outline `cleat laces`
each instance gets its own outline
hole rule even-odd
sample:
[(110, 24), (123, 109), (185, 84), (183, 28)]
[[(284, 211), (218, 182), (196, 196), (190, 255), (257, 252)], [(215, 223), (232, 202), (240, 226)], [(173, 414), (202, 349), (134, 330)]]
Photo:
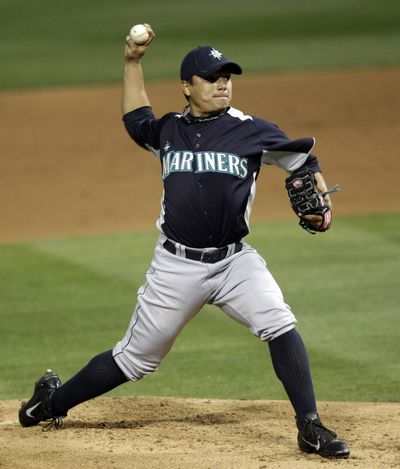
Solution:
[[(331, 441), (332, 439), (336, 439), (337, 435), (336, 433), (329, 429), (324, 426), (320, 421), (316, 420), (310, 420), (310, 432), (312, 436), (315, 436), (314, 427), (316, 427), (321, 431), (317, 432), (318, 436), (318, 432), (325, 440), (326, 441)], [(318, 441), (318, 437), (317, 435), (317, 439)]]
[(63, 418), (59, 417), (53, 417), (47, 424), (42, 427), (42, 431), (45, 432), (51, 431), (53, 428), (57, 430), (61, 428), (63, 425)]

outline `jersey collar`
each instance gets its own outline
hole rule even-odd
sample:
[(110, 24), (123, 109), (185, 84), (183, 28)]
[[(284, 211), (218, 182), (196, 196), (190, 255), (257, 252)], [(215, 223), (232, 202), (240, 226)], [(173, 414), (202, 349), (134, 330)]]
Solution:
[(219, 118), (226, 113), (229, 109), (229, 107), (215, 114), (209, 115), (210, 116), (199, 117), (193, 116), (190, 112), (190, 105), (186, 106), (182, 112), (182, 116), (184, 119), (186, 123), (191, 124), (198, 123), (207, 122), (218, 119)]

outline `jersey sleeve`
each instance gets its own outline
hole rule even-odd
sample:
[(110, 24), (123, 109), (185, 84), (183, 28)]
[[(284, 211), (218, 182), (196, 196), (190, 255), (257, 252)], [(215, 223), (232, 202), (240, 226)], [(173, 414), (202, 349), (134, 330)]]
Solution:
[(145, 149), (153, 152), (157, 156), (159, 156), (160, 144), (160, 133), (163, 126), (169, 115), (165, 115), (161, 119), (157, 119), (154, 115), (151, 106), (144, 106), (127, 113), (123, 116), (123, 120), (126, 129), (131, 138), (140, 146)]
[(290, 140), (288, 136), (276, 125), (272, 123), (255, 117), (254, 122), (257, 127), (262, 147), (262, 164), (273, 165), (280, 167), (286, 171), (292, 172), (304, 165), (309, 166), (314, 172), (319, 171), (318, 161), (316, 157), (310, 153), (315, 143), (314, 138), (302, 138), (294, 140)]

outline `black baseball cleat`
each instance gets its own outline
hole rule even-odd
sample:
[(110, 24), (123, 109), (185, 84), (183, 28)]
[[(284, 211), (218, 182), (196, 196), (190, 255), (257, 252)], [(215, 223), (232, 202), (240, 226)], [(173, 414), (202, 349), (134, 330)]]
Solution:
[(307, 414), (303, 420), (297, 423), (298, 431), (298, 445), (301, 451), (308, 453), (316, 453), (323, 457), (330, 458), (348, 458), (351, 452), (345, 443), (338, 439), (336, 433), (335, 433), (324, 426), (321, 422), (318, 415), (319, 414)]
[(40, 421), (46, 421), (50, 420), (55, 423), (56, 428), (61, 425), (55, 421), (62, 419), (62, 417), (54, 416), (52, 412), (51, 402), (50, 399), (55, 390), (61, 386), (61, 382), (57, 374), (48, 369), (44, 375), (35, 383), (34, 392), (30, 400), (26, 402), (22, 402), (19, 412), (19, 418), (20, 424), (24, 427), (36, 426)]

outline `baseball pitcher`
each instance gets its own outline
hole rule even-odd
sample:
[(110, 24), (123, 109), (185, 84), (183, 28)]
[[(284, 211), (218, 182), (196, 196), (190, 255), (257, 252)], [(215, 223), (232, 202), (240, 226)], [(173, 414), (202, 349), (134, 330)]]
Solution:
[(228, 60), (220, 50), (211, 46), (200, 46), (190, 51), (183, 59), (180, 70), (181, 86), (187, 105), (182, 112), (171, 112), (159, 118), (154, 115), (144, 84), (141, 62), (155, 36), (150, 25), (145, 25), (149, 39), (139, 46), (129, 35), (126, 39), (124, 84), (122, 102), (123, 121), (127, 131), (135, 142), (153, 154), (160, 161), (163, 186), (160, 212), (157, 223), (160, 234), (144, 284), (138, 291), (137, 304), (125, 335), (113, 348), (96, 356), (80, 371), (62, 386), (58, 375), (49, 370), (36, 382), (32, 398), (21, 406), (19, 417), (22, 426), (33, 426), (44, 420), (58, 427), (71, 407), (102, 394), (129, 380), (136, 381), (157, 370), (184, 326), (207, 304), (215, 305), (225, 314), (247, 327), (252, 334), (267, 343), (276, 375), (283, 384), (295, 413), (300, 451), (333, 458), (348, 458), (350, 451), (346, 444), (321, 422), (317, 409), (307, 352), (296, 327), (296, 318), (262, 257), (246, 241), (258, 175), (263, 165), (276, 165), (286, 172), (285, 184), (292, 207), (298, 217), (301, 227), (312, 233), (327, 231), (330, 227), (332, 218), (329, 194), (316, 157), (311, 154), (314, 144), (314, 138), (291, 139), (273, 123), (252, 115), (248, 115), (231, 106), (232, 90), (232, 75), (242, 74), (241, 66)]

